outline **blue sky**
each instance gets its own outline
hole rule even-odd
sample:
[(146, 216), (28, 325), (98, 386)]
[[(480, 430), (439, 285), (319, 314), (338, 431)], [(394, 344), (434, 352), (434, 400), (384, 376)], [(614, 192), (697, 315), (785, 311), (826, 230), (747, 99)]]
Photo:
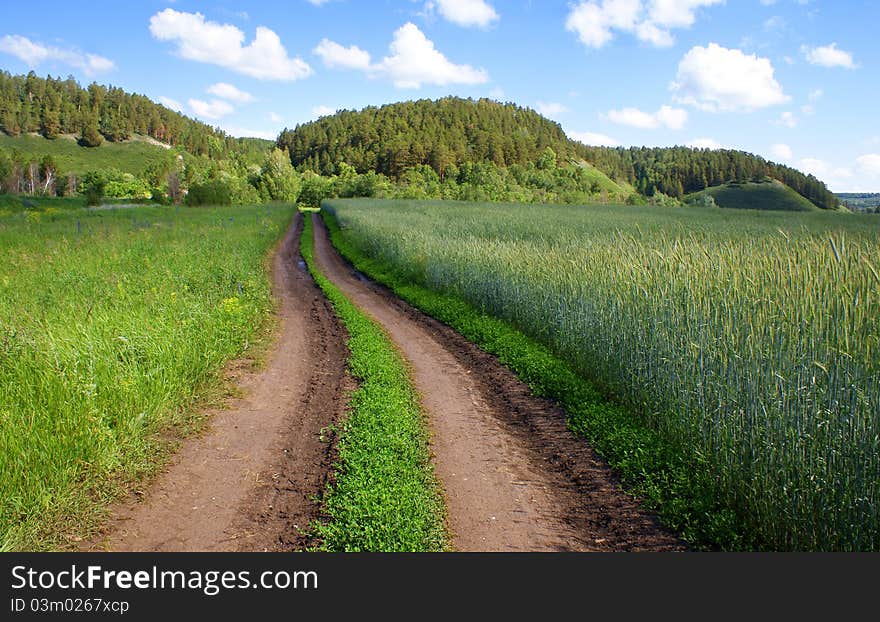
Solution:
[(836, 191), (880, 191), (880, 122), (876, 119), (880, 94), (879, 2), (871, 0), (308, 0), (125, 1), (94, 0), (87, 3), (44, 1), (36, 10), (25, 2), (9, 3), (0, 26), (0, 67), (14, 73), (37, 72), (117, 85), (148, 96), (237, 135), (275, 137), (280, 130), (338, 109), (441, 96), (490, 97), (531, 107), (558, 121), (570, 136), (592, 144), (720, 146), (747, 150), (816, 174)]

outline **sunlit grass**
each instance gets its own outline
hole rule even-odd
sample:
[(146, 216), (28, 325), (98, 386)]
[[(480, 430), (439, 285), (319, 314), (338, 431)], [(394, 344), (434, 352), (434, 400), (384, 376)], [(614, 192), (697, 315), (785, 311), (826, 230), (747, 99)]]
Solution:
[(187, 405), (197, 399), (225, 361), (242, 352), (266, 320), (273, 304), (264, 265), (266, 254), (288, 224), (293, 208), (264, 207), (203, 209), (147, 208), (99, 211), (53, 209), (0, 214), (0, 499), (0, 549), (56, 548), (65, 545), (62, 536), (79, 532), (82, 522), (115, 491), (113, 482), (135, 479), (154, 468), (159, 434), (169, 426), (185, 423)]
[(657, 210), (619, 206), (581, 208), (366, 201), (334, 201), (324, 204), (337, 216), (344, 239), (359, 251), (394, 268), (400, 277), (464, 300), (478, 310), (500, 317), (548, 346), (674, 446), (684, 448), (709, 470), (717, 501), (735, 513), (747, 546), (777, 549), (877, 549), (880, 545), (880, 300), (880, 239), (877, 221), (838, 214), (788, 214), (710, 210)]

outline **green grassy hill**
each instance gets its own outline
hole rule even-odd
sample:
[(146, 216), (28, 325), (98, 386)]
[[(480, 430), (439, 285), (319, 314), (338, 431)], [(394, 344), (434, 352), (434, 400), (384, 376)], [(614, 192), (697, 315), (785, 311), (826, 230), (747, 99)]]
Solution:
[(159, 145), (142, 137), (135, 137), (128, 141), (117, 143), (106, 141), (98, 147), (90, 148), (80, 146), (74, 137), (63, 136), (51, 141), (38, 135), (24, 135), (13, 138), (0, 132), (0, 148), (10, 154), (16, 151), (29, 158), (38, 160), (47, 155), (51, 155), (63, 174), (73, 173), (81, 175), (89, 171), (113, 168), (139, 177), (154, 163), (165, 162), (177, 155), (176, 151)]
[(613, 180), (604, 173), (591, 164), (585, 161), (575, 163), (585, 171), (590, 182), (598, 184), (600, 191), (604, 191), (611, 195), (619, 197), (626, 197), (631, 194), (635, 193), (635, 189), (629, 184), (625, 182), (617, 182)]
[(689, 194), (686, 199), (689, 202), (697, 202), (701, 197), (706, 195), (711, 196), (720, 208), (807, 212), (820, 210), (814, 204), (787, 186), (777, 181), (768, 179), (762, 182), (730, 183), (705, 189), (700, 192)]

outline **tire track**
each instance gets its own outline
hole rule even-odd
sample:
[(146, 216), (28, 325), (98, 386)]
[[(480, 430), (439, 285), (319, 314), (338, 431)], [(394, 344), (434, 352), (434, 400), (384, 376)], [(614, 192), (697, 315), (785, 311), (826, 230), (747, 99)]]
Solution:
[(611, 470), (582, 439), (577, 439), (565, 426), (564, 413), (553, 402), (532, 396), (528, 388), (499, 362), (444, 325), (428, 317), (353, 270), (332, 247), (321, 218), (315, 218), (315, 256), (321, 271), (364, 311), (382, 324), (411, 366), (414, 380), (430, 420), (436, 470), (445, 492), (454, 547), (462, 551), (619, 551), (684, 550), (677, 538), (660, 527), (654, 517), (641, 509), (636, 500), (622, 491)]
[(278, 338), (266, 367), (255, 373), (245, 373), (238, 383), (246, 397), (232, 401), (229, 408), (213, 413), (209, 430), (197, 438), (187, 440), (164, 473), (149, 487), (142, 501), (133, 500), (120, 504), (104, 537), (83, 548), (123, 551), (277, 551), (301, 549), (307, 542), (301, 531), (319, 514), (319, 498), (325, 489), (331, 469), (333, 444), (320, 439), (323, 429), (340, 420), (348, 391), (353, 385), (345, 370), (347, 354), (343, 332), (330, 305), (312, 281), (299, 257), (298, 244), (303, 222), (298, 214), (273, 259), (273, 281), (280, 323)]

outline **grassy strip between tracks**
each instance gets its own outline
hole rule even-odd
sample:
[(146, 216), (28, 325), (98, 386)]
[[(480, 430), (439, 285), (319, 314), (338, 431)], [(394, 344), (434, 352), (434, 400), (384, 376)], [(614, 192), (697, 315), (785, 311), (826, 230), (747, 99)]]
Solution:
[(424, 418), (405, 363), (383, 330), (345, 297), (340, 290), (318, 271), (315, 261), (311, 219), (307, 214), (300, 249), (311, 274), (329, 300), (348, 331), (349, 370), (360, 383), (351, 398), (349, 415), (339, 432), (337, 473), (324, 499), (325, 520), (312, 525), (313, 532), (321, 542), (320, 549), (332, 551), (439, 551), (446, 549), (445, 508), (430, 459), (429, 439)]
[(520, 332), (507, 322), (479, 312), (458, 298), (439, 293), (401, 278), (392, 267), (365, 255), (346, 239), (332, 212), (322, 209), (322, 216), (328, 227), (333, 244), (358, 270), (390, 288), (404, 300), (446, 324), (486, 351), (494, 355), (528, 384), (536, 395), (549, 397), (559, 402), (566, 411), (568, 427), (577, 434), (586, 438), (619, 474), (627, 490), (644, 500), (645, 506), (658, 514), (662, 522), (697, 548), (747, 549), (755, 545), (748, 536), (748, 532), (735, 514), (717, 503), (709, 469), (702, 458), (666, 442), (659, 434), (642, 424), (624, 408), (612, 401), (547, 348)]

